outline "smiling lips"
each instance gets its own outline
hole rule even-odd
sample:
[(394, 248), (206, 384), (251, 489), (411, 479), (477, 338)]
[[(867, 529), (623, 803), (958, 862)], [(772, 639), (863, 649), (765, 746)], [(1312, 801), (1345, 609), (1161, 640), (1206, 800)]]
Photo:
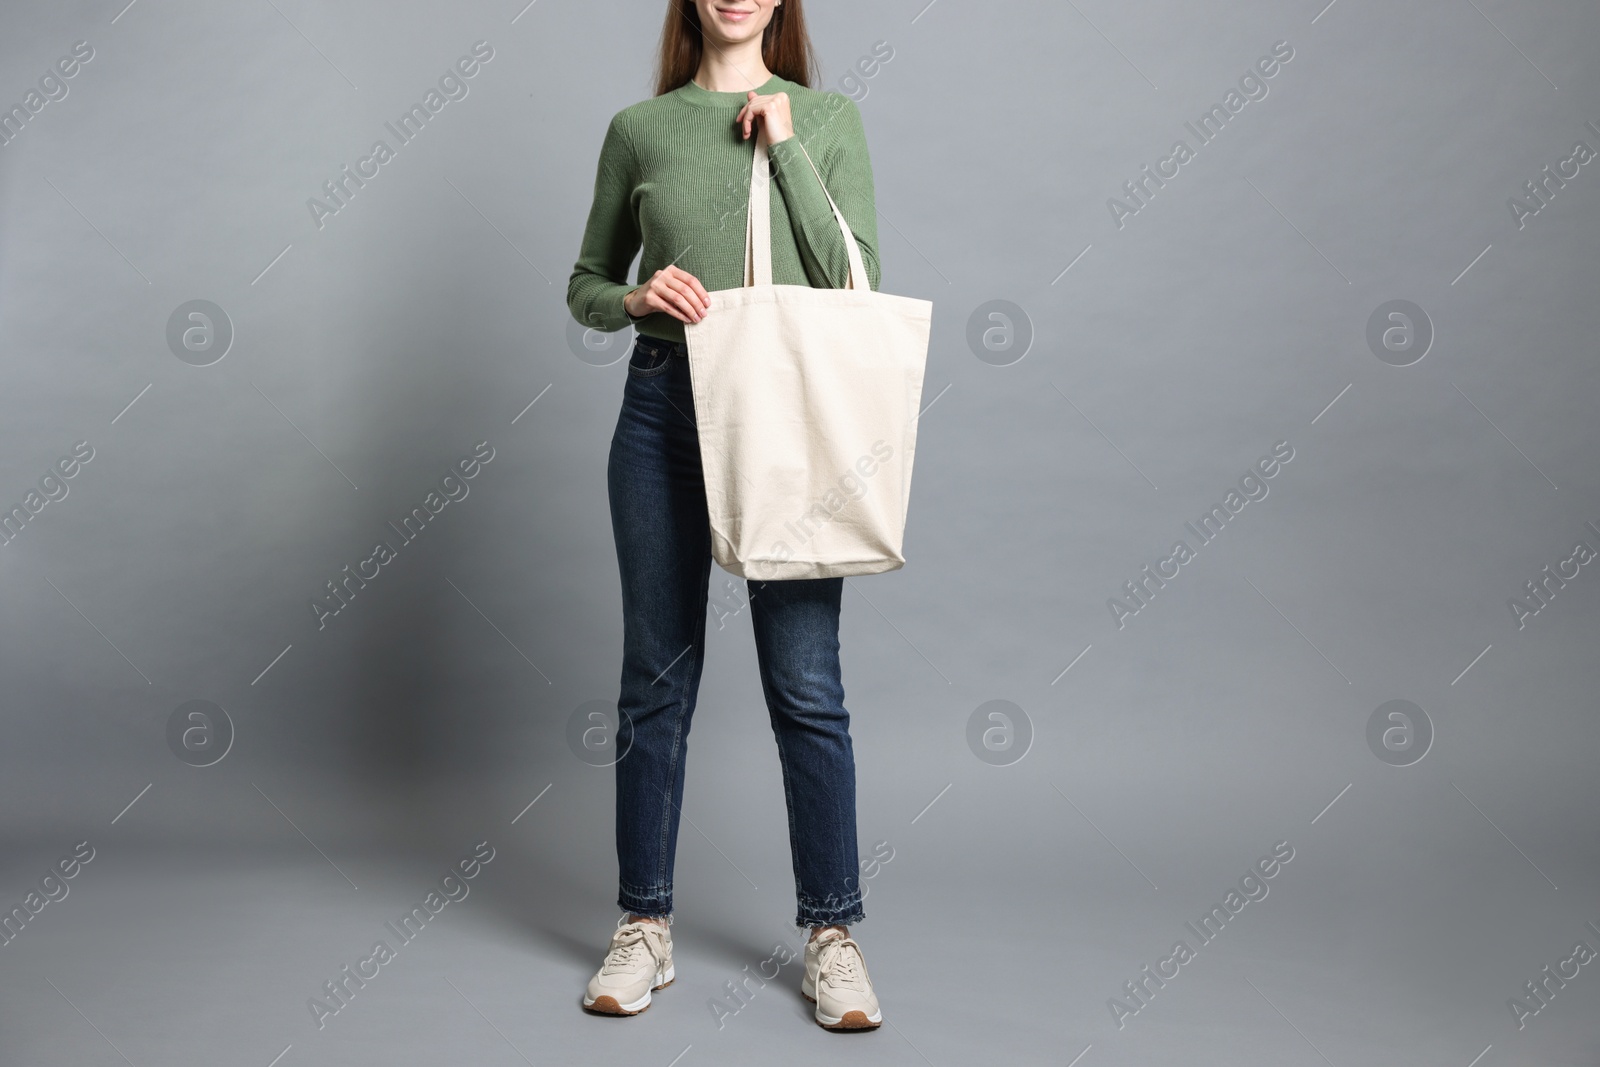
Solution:
[(732, 22), (742, 22), (755, 12), (718, 7), (716, 9), (719, 15), (726, 20)]

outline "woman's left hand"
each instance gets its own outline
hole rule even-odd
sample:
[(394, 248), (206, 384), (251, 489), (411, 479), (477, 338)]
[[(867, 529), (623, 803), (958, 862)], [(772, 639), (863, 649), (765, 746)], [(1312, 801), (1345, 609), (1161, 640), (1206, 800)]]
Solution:
[(736, 117), (735, 123), (743, 125), (743, 139), (750, 139), (754, 122), (760, 121), (765, 128), (769, 144), (785, 140), (794, 135), (789, 98), (785, 92), (764, 96), (752, 90), (747, 95), (747, 102)]

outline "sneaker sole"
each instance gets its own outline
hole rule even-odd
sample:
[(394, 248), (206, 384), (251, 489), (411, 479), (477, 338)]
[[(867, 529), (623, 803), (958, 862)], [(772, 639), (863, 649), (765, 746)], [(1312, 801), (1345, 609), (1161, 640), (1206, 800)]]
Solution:
[[(647, 990), (643, 997), (631, 1004), (623, 1005), (610, 995), (603, 995), (591, 1001), (585, 995), (582, 1006), (585, 1011), (595, 1014), (622, 1016), (631, 1016), (639, 1014), (649, 1007), (652, 999), (651, 990)], [(675, 982), (675, 968), (669, 968), (665, 981), (653, 987), (652, 990), (661, 990)]]
[[(873, 1030), (878, 1028), (882, 1021), (881, 1009), (875, 1013), (876, 1019), (859, 1010), (850, 1010), (837, 1019), (832, 1019), (823, 1013), (819, 1005), (813, 1015), (820, 1026), (831, 1031)], [(807, 1000), (816, 1005), (816, 999), (802, 991)]]

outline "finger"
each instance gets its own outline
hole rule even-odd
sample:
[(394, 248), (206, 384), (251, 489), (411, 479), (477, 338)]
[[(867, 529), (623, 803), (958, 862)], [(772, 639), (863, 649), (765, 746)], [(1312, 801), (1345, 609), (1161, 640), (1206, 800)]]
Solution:
[(676, 307), (683, 309), (679, 315), (685, 322), (698, 322), (701, 316), (699, 312), (691, 302), (689, 298), (679, 291), (671, 290), (670, 295)]
[(703, 302), (691, 283), (692, 279), (687, 279), (679, 282), (679, 291), (684, 301), (692, 312), (696, 321), (702, 318), (709, 309), (708, 302)]
[(662, 289), (663, 298), (684, 309), (692, 319), (698, 319), (699, 311), (691, 297), (690, 290), (684, 282), (674, 277), (663, 278)]
[(669, 268), (670, 272), (671, 283), (676, 290), (690, 297), (692, 302), (702, 305), (695, 310), (701, 310), (708, 301), (701, 301), (700, 297), (703, 292), (694, 276), (672, 264)]
[(660, 292), (653, 292), (651, 299), (657, 309), (685, 322), (690, 321), (683, 312)]
[(663, 294), (683, 294), (689, 291), (689, 288), (676, 270), (671, 274), (664, 276), (662, 283)]
[(684, 299), (693, 311), (697, 318), (703, 315), (708, 308), (708, 302), (702, 300), (693, 279), (685, 277), (675, 281), (674, 288)]
[(675, 277), (684, 283), (685, 291), (690, 293), (699, 301), (703, 308), (709, 309), (710, 300), (708, 292), (696, 276), (682, 269), (674, 266)]
[(708, 311), (710, 306), (710, 299), (708, 291), (705, 289), (699, 279), (692, 275), (685, 272), (685, 277)]

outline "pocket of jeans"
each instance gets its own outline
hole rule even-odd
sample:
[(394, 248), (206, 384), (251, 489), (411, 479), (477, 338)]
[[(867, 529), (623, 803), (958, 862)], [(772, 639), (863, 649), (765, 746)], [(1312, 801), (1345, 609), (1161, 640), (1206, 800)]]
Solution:
[(650, 377), (663, 373), (669, 369), (671, 356), (668, 350), (636, 343), (628, 365), (628, 372), (630, 376), (639, 378)]

